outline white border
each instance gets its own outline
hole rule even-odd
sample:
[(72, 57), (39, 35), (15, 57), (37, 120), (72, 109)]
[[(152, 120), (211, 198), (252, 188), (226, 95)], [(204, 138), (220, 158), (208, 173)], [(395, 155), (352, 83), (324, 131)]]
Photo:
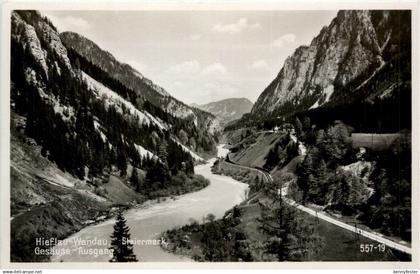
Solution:
[[(1, 46), (1, 58), (0, 129), (0, 191), (1, 202), (0, 219), (0, 268), (31, 269), (93, 269), (113, 269), (158, 268), (167, 269), (206, 268), (275, 269), (279, 268), (296, 269), (344, 268), (349, 269), (398, 269), (402, 268), (413, 269), (419, 268), (419, 178), (419, 166), (420, 160), (419, 141), (419, 94), (419, 42), (418, 38), (419, 30), (418, 1), (407, 1), (378, 0), (369, 2), (353, 1), (340, 2), (331, 0), (317, 1), (312, 0), (282, 1), (233, 0), (224, 2), (220, 0), (212, 1), (195, 1), (191, 0), (165, 1), (127, 1), (123, 2), (111, 1), (106, 2), (98, 0), (88, 2), (79, 0), (70, 2), (45, 1), (41, 3), (34, 1), (10, 1), (2, 5)], [(101, 263), (10, 263), (10, 161), (9, 157), (10, 145), (10, 65), (10, 12), (14, 9), (62, 10), (233, 10), (326, 10), (349, 9), (412, 9), (412, 103), (412, 192), (412, 229), (413, 233), (412, 248), (412, 262), (292, 262), (270, 263), (266, 262), (252, 263), (168, 263), (162, 262), (156, 263), (142, 262), (126, 264), (118, 263), (107, 264)]]

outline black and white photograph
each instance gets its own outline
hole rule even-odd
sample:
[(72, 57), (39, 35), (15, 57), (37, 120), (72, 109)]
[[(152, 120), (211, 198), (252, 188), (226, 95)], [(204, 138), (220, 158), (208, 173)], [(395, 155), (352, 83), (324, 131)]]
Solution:
[(252, 264), (328, 262), (418, 262), (418, 210), (412, 200), (418, 201), (418, 177), (413, 177), (414, 137), (413, 95), (419, 88), (413, 85), (413, 61), (414, 42), (413, 28), (419, 19), (413, 9), (396, 7), (392, 9), (220, 9), (135, 9), (49, 8), (13, 8), (2, 21), (9, 23), (10, 33), (2, 37), (2, 43), (10, 47), (8, 62), (8, 86), (7, 116), (9, 152), (0, 154), (9, 161), (7, 177), (2, 174), (2, 184), (7, 184), (7, 211), (2, 207), (2, 225), (11, 228), (2, 245), (7, 245), (9, 263), (42, 263), (71, 267), (71, 263), (129, 263), (124, 265), (148, 263), (211, 263), (222, 262)]

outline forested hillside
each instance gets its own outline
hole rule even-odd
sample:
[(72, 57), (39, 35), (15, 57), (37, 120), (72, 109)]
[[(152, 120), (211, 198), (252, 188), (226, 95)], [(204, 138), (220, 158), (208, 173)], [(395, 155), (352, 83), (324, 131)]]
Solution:
[[(141, 94), (135, 99), (137, 92), (126, 86), (113, 76), (104, 71), (79, 55), (72, 49), (67, 50), (61, 43), (59, 37), (49, 22), (41, 17), (37, 12), (14, 12), (12, 20), (13, 27), (12, 42), (12, 107), (14, 111), (27, 117), (25, 131), (29, 137), (34, 138), (43, 148), (44, 156), (46, 154), (62, 168), (83, 179), (86, 166), (93, 177), (103, 171), (105, 167), (117, 166), (124, 174), (127, 163), (146, 168), (151, 162), (162, 163), (166, 161), (161, 154), (162, 150), (174, 151), (173, 157), (167, 157), (169, 167), (175, 170), (180, 167), (182, 162), (186, 163), (187, 169), (191, 173), (193, 158), (199, 159), (192, 151), (214, 151), (215, 137), (203, 136), (201, 129), (194, 124), (198, 121), (180, 118), (152, 103)], [(183, 131), (185, 131), (189, 138), (185, 138)]]
[[(170, 130), (176, 135), (180, 135), (179, 130), (183, 128), (193, 141), (183, 143), (186, 145), (195, 145), (199, 151), (210, 151), (214, 150), (214, 140), (219, 130), (219, 125), (217, 120), (214, 115), (196, 108), (190, 107), (182, 102), (174, 98), (166, 91), (161, 87), (155, 84), (130, 66), (120, 62), (110, 53), (101, 49), (92, 41), (76, 33), (70, 32), (65, 32), (60, 34), (63, 44), (67, 47), (71, 60), (80, 65), (80, 69), (86, 72), (96, 80), (104, 80), (109, 74), (113, 82), (118, 84), (122, 88), (123, 96), (138, 108), (148, 108), (145, 110), (157, 110), (154, 114), (167, 115), (163, 120), (170, 119), (169, 124), (176, 125)], [(110, 81), (105, 81), (106, 84), (111, 84)]]
[[(47, 160), (42, 170), (33, 169), (12, 154), (12, 168), (15, 175), (14, 181), (29, 184), (28, 177), (41, 185), (47, 182), (62, 185), (63, 181), (55, 178), (38, 179), (46, 167), (57, 168), (76, 183), (65, 183), (58, 196), (45, 187), (43, 196), (49, 193), (52, 198), (35, 204), (30, 203), (16, 204), (22, 192), (12, 192), (12, 207), (17, 210), (12, 213), (17, 216), (12, 222), (13, 230), (12, 245), (31, 248), (30, 237), (22, 238), (23, 233), (31, 235), (36, 232), (40, 223), (31, 224), (36, 216), (28, 213), (41, 207), (49, 208), (60, 201), (67, 191), (65, 187), (71, 186), (69, 193), (83, 189), (101, 201), (100, 207), (106, 209), (115, 202), (127, 204), (145, 199), (182, 193), (204, 187), (208, 184), (205, 179), (194, 175), (194, 164), (203, 159), (195, 152), (214, 153), (217, 139), (217, 131), (205, 135), (199, 125), (202, 120), (212, 123), (213, 116), (200, 111), (196, 118), (175, 116), (176, 105), (170, 110), (155, 104), (143, 93), (126, 86), (115, 77), (64, 46), (56, 29), (49, 20), (36, 11), (14, 11), (12, 15), (11, 54), (11, 104), (13, 145), (22, 148), (23, 155), (40, 153), (37, 157)], [(41, 211), (46, 219), (63, 218), (63, 222), (70, 222), (69, 229), (57, 234), (62, 224), (51, 227), (47, 226), (39, 236), (61, 236), (83, 225), (79, 217), (70, 216), (64, 211)], [(30, 254), (15, 247), (12, 256), (14, 260), (27, 260)], [(124, 191), (129, 196), (124, 196), (108, 193), (117, 180), (121, 180), (121, 186), (115, 191)], [(24, 195), (35, 195), (31, 188), (22, 188)], [(44, 260), (44, 257), (37, 257), (30, 260)], [(134, 101), (133, 96), (142, 99)], [(146, 86), (153, 85), (149, 81)], [(77, 203), (76, 208), (82, 205)]]

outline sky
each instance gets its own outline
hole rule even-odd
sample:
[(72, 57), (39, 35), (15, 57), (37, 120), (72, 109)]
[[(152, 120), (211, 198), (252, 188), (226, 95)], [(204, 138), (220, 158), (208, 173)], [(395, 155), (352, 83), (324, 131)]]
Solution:
[(41, 13), (50, 18), (59, 31), (71, 31), (76, 32), (90, 39), (103, 49), (108, 51), (120, 61), (129, 64), (155, 83), (161, 86), (176, 98), (188, 103), (203, 104), (223, 99), (245, 97), (254, 102), (279, 72), (285, 60), (299, 45), (309, 45), (311, 41), (320, 31), (323, 26), (328, 25), (337, 14), (335, 10), (323, 11), (54, 11), (48, 10)]

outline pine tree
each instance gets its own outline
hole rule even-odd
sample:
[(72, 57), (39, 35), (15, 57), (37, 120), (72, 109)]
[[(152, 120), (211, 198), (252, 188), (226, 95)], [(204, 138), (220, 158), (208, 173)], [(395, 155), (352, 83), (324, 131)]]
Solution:
[(266, 248), (266, 252), (275, 256), (276, 260), (280, 261), (284, 261), (289, 260), (292, 251), (295, 247), (296, 243), (296, 240), (292, 233), (292, 229), (290, 226), (295, 216), (292, 213), (290, 208), (283, 205), (280, 198), (280, 205), (274, 205), (274, 208), (270, 208), (264, 205), (260, 221), (262, 224), (261, 228), (264, 233), (268, 235), (268, 239), (265, 244)]
[(114, 230), (111, 236), (111, 248), (110, 248), (113, 252), (113, 257), (109, 262), (136, 262), (138, 261), (135, 254), (133, 252), (133, 247), (131, 243), (127, 243), (130, 238), (129, 228), (126, 223), (126, 221), (122, 213), (122, 211), (118, 211), (116, 218), (116, 222), (114, 226)]
[(164, 179), (165, 181), (168, 177), (169, 179), (169, 173), (168, 154), (168, 144), (165, 139), (163, 139), (160, 144), (159, 147), (158, 156), (162, 163), (162, 168), (161, 172)]
[(274, 198), (274, 204), (270, 205), (264, 205), (260, 221), (262, 232), (268, 236), (266, 243), (265, 241), (266, 252), (276, 260), (279, 261), (285, 261), (306, 260), (310, 259), (309, 257), (319, 252), (323, 245), (323, 240), (319, 236), (313, 224), (305, 217), (300, 215), (296, 209), (283, 203), (282, 202), (280, 197)]
[(166, 140), (162, 139), (160, 144), (159, 147), (158, 156), (159, 158), (162, 162), (167, 164), (168, 153), (167, 151), (168, 145), (166, 141)]
[(309, 184), (308, 195), (312, 201), (316, 203), (321, 205), (325, 204), (329, 186), (328, 181), (328, 170), (325, 162), (322, 158), (319, 162), (318, 167), (314, 170), (315, 174), (315, 179), (314, 177), (312, 181), (310, 180), (309, 179)]
[(300, 136), (302, 132), (302, 124), (299, 118), (297, 117), (296, 117), (294, 126), (295, 128), (295, 129), (297, 136)]
[(180, 130), (179, 131), (178, 136), (182, 144), (187, 145), (188, 141), (188, 136), (186, 132), (182, 129)]
[(310, 176), (313, 172), (314, 159), (313, 158), (312, 150), (309, 150), (307, 154), (302, 163), (297, 166), (297, 176), (298, 174), (297, 183), (298, 185), (303, 192), (302, 203), (305, 204), (307, 200), (308, 196), (309, 186), (309, 178)]
[(303, 120), (302, 127), (303, 125), (303, 129), (305, 132), (309, 130), (311, 126), (311, 121), (309, 117), (305, 116)]
[(141, 183), (137, 169), (138, 168), (133, 167), (133, 170), (132, 175), (130, 179), (130, 181), (135, 188), (137, 192), (140, 192), (141, 188), (142, 188)]
[(127, 175), (126, 174), (127, 164), (127, 159), (125, 150), (123, 146), (124, 145), (121, 145), (117, 152), (117, 164), (120, 171), (120, 175), (123, 176)]

